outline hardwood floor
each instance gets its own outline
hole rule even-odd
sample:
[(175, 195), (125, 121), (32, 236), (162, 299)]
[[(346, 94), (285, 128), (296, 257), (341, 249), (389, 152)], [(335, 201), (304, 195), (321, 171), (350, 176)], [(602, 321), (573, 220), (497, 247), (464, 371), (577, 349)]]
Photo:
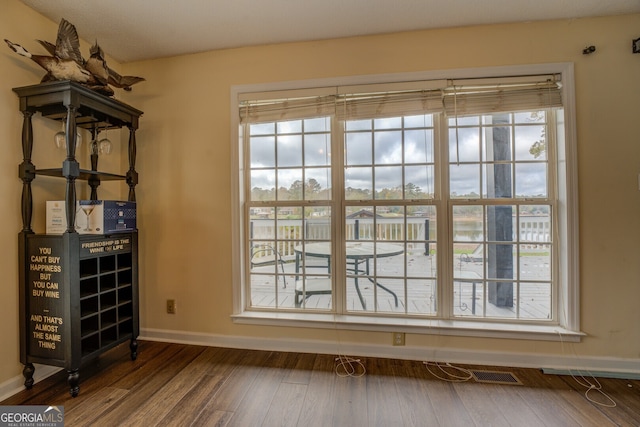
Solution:
[[(507, 385), (474, 381), (452, 382), (436, 378), (445, 374), (436, 367), (428, 367), (421, 361), (361, 358), (366, 373), (361, 376), (344, 377), (337, 375), (335, 357), (330, 355), (242, 350), (140, 341), (138, 361), (131, 362), (126, 345), (116, 348), (81, 370), (80, 394), (76, 399), (69, 396), (65, 372), (58, 373), (0, 403), (4, 405), (64, 405), (66, 426), (305, 426), (384, 426), (634, 426), (640, 426), (640, 381), (600, 378), (602, 389), (616, 403), (614, 408), (591, 403), (585, 396), (585, 389), (569, 376), (546, 375), (535, 369), (467, 366), (472, 369), (507, 371), (521, 381), (523, 385)], [(588, 396), (607, 404), (612, 403), (593, 389)]]

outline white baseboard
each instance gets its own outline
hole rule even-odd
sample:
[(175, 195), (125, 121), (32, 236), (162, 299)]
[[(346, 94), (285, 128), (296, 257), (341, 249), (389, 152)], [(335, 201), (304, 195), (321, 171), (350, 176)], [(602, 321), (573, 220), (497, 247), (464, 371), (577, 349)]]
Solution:
[[(300, 340), (228, 336), (179, 331), (152, 329), (142, 329), (139, 339), (143, 340), (207, 346), (274, 351), (345, 355), (364, 357), (374, 357), (436, 362), (447, 362), (455, 364), (469, 364), (542, 369), (546, 373), (563, 375), (578, 374), (613, 378), (640, 379), (640, 359), (628, 359), (605, 357), (587, 357), (509, 352), (510, 353), (455, 349), (439, 347), (389, 346), (371, 344), (343, 343), (314, 340)], [(0, 384), (0, 401), (4, 400), (24, 389), (24, 377), (19, 375)], [(58, 372), (61, 368), (36, 364), (34, 378), (36, 384), (42, 380)]]
[[(24, 376), (20, 374), (0, 384), (0, 401), (4, 400), (23, 390), (24, 390)], [(46, 378), (60, 371), (62, 368), (38, 364), (34, 364), (35, 369), (34, 376), (34, 385)]]
[(348, 355), (353, 356), (389, 358), (424, 361), (531, 368), (542, 369), (546, 372), (565, 373), (580, 371), (585, 374), (603, 377), (634, 379), (640, 378), (640, 359), (625, 359), (621, 358), (510, 352), (499, 352), (468, 350), (438, 347), (422, 347), (330, 342), (315, 340), (300, 340), (229, 336), (179, 331), (152, 329), (142, 329), (139, 339), (144, 340), (208, 346), (274, 351)]

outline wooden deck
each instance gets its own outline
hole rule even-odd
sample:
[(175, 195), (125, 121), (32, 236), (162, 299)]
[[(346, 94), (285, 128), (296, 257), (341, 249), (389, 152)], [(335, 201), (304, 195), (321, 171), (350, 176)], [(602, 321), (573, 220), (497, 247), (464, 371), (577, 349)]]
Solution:
[[(454, 315), (465, 317), (475, 317), (539, 319), (546, 319), (550, 317), (551, 302), (549, 284), (531, 282), (519, 289), (514, 286), (514, 307), (499, 307), (488, 301), (487, 285), (482, 283), (482, 262), (466, 262), (456, 261), (457, 272), (454, 287)], [(427, 281), (407, 281), (405, 290), (405, 281), (400, 278), (402, 270), (402, 256), (378, 259), (379, 282), (397, 294), (398, 298), (397, 308), (393, 296), (382, 289), (374, 286), (366, 277), (359, 277), (360, 288), (366, 303), (366, 311), (362, 306), (356, 291), (354, 277), (347, 278), (347, 311), (358, 312), (373, 312), (418, 315), (430, 315), (436, 313), (436, 300), (435, 283)], [(276, 277), (268, 274), (275, 269), (273, 265), (260, 266), (253, 269), (251, 299), (254, 307), (277, 308), (294, 308), (295, 266), (293, 262), (284, 263), (286, 288), (281, 276), (275, 284)], [(408, 271), (420, 269), (422, 274), (426, 270), (435, 275), (435, 260), (434, 256), (412, 255), (407, 263)], [(331, 310), (332, 295), (312, 295), (306, 299), (305, 308), (316, 310)], [(520, 268), (534, 279), (538, 266), (546, 261), (545, 257), (529, 256), (522, 260)], [(315, 270), (313, 274), (322, 274), (327, 272)]]

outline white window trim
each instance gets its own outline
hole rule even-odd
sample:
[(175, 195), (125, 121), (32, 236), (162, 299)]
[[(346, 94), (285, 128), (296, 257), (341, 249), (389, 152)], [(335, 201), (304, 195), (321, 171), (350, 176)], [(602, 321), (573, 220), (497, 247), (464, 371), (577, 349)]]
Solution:
[[(543, 64), (431, 71), (412, 73), (372, 75), (232, 86), (230, 97), (231, 137), (232, 257), (233, 321), (237, 323), (322, 328), (331, 328), (374, 331), (404, 331), (414, 333), (529, 339), (563, 340), (578, 341), (584, 334), (580, 332), (579, 279), (579, 249), (577, 147), (575, 115), (574, 63), (550, 63)], [(526, 324), (486, 320), (478, 321), (399, 318), (372, 316), (246, 311), (242, 285), (245, 281), (243, 244), (244, 240), (242, 221), (243, 196), (241, 178), (244, 174), (238, 111), (240, 98), (246, 93), (292, 90), (337, 86), (390, 83), (424, 80), (476, 78), (490, 76), (519, 76), (558, 73), (562, 75), (563, 107), (565, 111), (565, 142), (558, 145), (556, 166), (560, 169), (558, 174), (566, 177), (559, 188), (559, 267), (560, 274), (557, 294), (558, 302), (558, 325)]]

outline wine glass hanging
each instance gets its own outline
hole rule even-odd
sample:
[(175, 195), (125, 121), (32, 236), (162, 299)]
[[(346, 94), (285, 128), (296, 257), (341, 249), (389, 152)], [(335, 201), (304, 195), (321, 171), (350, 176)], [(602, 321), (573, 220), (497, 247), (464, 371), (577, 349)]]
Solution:
[[(62, 121), (62, 130), (58, 132), (54, 135), (54, 142), (57, 148), (60, 149), (66, 150), (67, 146), (66, 147), (66, 142), (65, 121)], [(76, 133), (76, 148), (80, 147), (82, 140), (81, 134), (78, 130)]]

